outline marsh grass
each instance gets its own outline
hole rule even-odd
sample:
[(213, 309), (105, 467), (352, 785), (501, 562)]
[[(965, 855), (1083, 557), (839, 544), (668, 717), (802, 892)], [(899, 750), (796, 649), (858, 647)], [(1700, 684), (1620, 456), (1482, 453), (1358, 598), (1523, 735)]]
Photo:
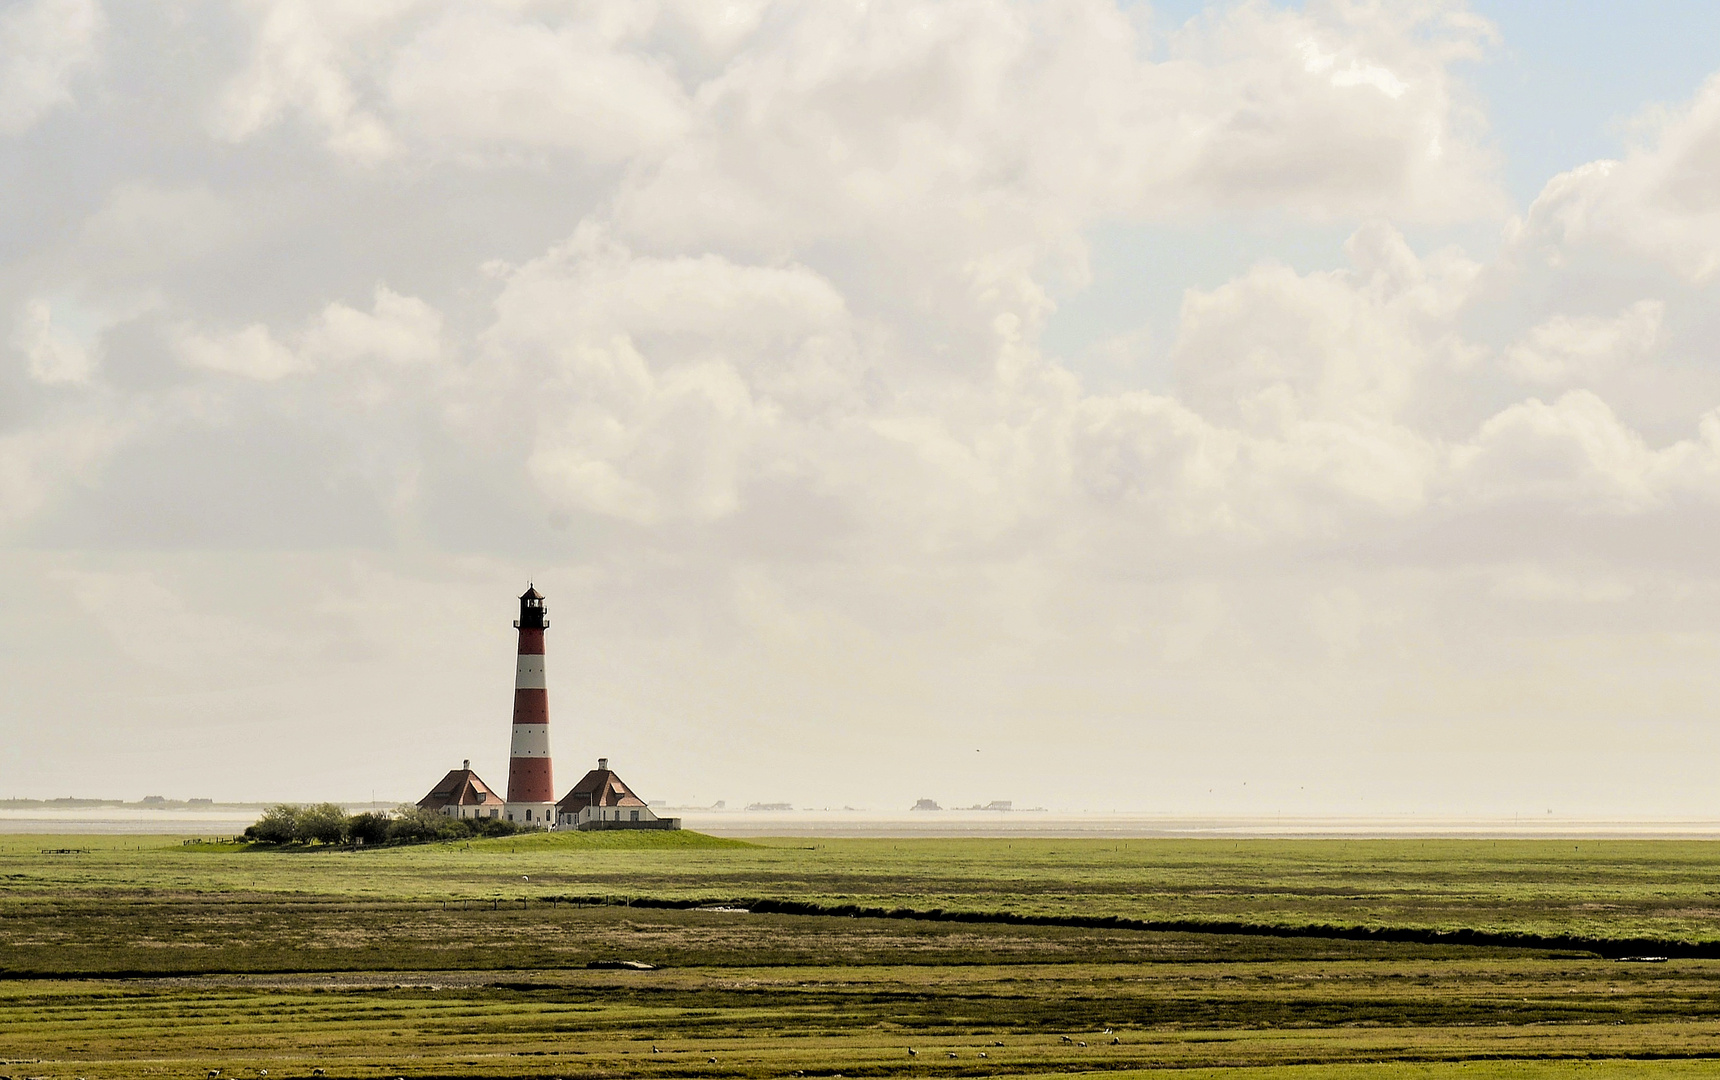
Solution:
[[(785, 840), (744, 843), (687, 832), (552, 834), (371, 850), (249, 850), (232, 845), (185, 845), (155, 838), (31, 837), (0, 842), (0, 897), (61, 896), (118, 888), (128, 892), (291, 893), (403, 900), (645, 896), (671, 900), (779, 898), (830, 904), (1161, 919), (1205, 918), (1288, 926), (1410, 927), (1720, 942), (1720, 843), (1653, 841), (1391, 841)], [(43, 856), (41, 848), (90, 847), (88, 855)]]
[[(375, 851), (268, 850), (137, 837), (9, 837), (0, 844), (0, 1035), (0, 1076), (257, 1076), (279, 1076), (600, 1077), (984, 1076), (1224, 1067), (1224, 1076), (1347, 1080), (1391, 1076), (1627, 1077), (1720, 1075), (1720, 960), (1625, 965), (1576, 952), (1283, 937), (636, 908), (588, 901), (781, 899), (900, 908), (1351, 925), (1407, 926), (1720, 939), (1714, 913), (1720, 857), (1709, 844), (1485, 842), (722, 841), (687, 833), (526, 836)], [(586, 969), (590, 961), (620, 957), (659, 965), (646, 973)]]

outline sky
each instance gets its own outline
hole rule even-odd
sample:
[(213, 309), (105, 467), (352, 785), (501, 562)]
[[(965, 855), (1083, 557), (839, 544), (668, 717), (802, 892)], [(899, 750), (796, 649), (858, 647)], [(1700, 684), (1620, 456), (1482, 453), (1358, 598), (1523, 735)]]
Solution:
[(1699, 3), (1219, 2), (688, 2), (16, 0), (0, 9), (0, 798), (414, 799), (465, 758), (494, 786), (505, 779), (517, 595), (534, 581), (552, 609), (547, 662), (558, 788), (604, 756), (648, 799), (902, 809), (917, 799), (1186, 814), (1713, 816), (1720, 714), (1720, 7)]

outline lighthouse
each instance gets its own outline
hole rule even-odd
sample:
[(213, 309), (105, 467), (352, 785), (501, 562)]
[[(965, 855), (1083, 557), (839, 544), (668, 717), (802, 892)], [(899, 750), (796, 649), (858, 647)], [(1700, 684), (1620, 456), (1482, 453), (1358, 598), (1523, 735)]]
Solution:
[(532, 586), (520, 597), (517, 658), (510, 759), (505, 811), (507, 819), (527, 825), (548, 828), (554, 823), (555, 805), (549, 737), (549, 719), (544, 661), (547, 612), (543, 595)]

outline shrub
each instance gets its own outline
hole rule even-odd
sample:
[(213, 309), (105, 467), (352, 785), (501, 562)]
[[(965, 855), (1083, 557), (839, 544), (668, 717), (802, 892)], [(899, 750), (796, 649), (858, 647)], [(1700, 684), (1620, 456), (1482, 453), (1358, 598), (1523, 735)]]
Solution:
[(336, 804), (325, 803), (303, 808), (282, 804), (269, 808), (258, 821), (243, 832), (246, 840), (275, 844), (318, 843), (331, 845), (349, 842), (366, 844), (415, 843), (513, 835), (526, 830), (524, 826), (502, 818), (456, 818), (408, 804), (391, 813), (367, 812), (349, 816)]
[(474, 837), (488, 837), (512, 835), (526, 830), (523, 825), (501, 818), (455, 818), (436, 811), (404, 806), (398, 810), (389, 824), (388, 839), (393, 842), (406, 843), (455, 840)]
[(353, 842), (368, 845), (382, 844), (387, 840), (390, 821), (388, 815), (378, 812), (365, 812), (352, 816), (347, 823), (347, 834)]
[(297, 838), (300, 809), (289, 804), (278, 804), (267, 809), (256, 823), (246, 829), (243, 836), (247, 839), (272, 844), (283, 844), (292, 842)]
[(465, 822), (473, 835), (483, 837), (507, 836), (526, 831), (525, 825), (503, 818), (477, 818), (475, 819), (466, 819)]
[(449, 817), (437, 811), (407, 805), (399, 808), (388, 825), (388, 840), (398, 842), (422, 842), (463, 837), (471, 834), (463, 821)]
[(327, 802), (303, 808), (298, 812), (294, 837), (300, 843), (319, 842), (325, 844), (339, 844), (346, 841), (348, 833), (348, 817), (341, 806)]

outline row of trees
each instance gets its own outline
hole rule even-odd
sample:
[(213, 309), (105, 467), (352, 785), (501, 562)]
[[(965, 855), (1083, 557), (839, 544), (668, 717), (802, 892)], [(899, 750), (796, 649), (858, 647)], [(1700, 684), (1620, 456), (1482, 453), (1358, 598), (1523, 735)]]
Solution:
[(413, 843), (508, 835), (521, 831), (522, 826), (501, 818), (457, 818), (406, 804), (389, 813), (372, 811), (349, 815), (337, 804), (324, 803), (308, 806), (281, 804), (268, 808), (257, 822), (246, 828), (242, 837), (251, 841), (273, 844), (371, 845)]

